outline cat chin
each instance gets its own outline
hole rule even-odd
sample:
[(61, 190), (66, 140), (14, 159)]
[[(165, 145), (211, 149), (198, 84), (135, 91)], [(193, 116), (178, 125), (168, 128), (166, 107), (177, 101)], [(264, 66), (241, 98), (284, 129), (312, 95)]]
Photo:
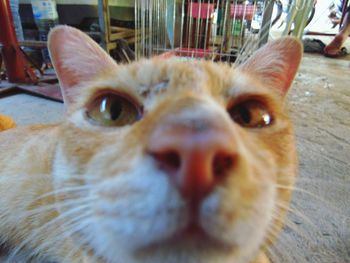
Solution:
[(151, 245), (133, 252), (132, 257), (135, 262), (164, 262), (183, 263), (201, 262), (205, 263), (220, 262), (241, 262), (237, 247), (233, 246), (228, 246), (210, 238), (199, 235), (184, 238), (178, 236), (164, 241), (160, 243)]
[[(231, 262), (250, 262), (246, 259), (254, 255), (263, 240), (254, 234), (251, 238), (250, 243), (242, 244), (229, 243), (224, 240), (218, 239), (203, 231), (180, 231), (167, 238), (155, 241), (151, 240), (147, 241), (147, 237), (140, 243), (140, 237), (132, 237), (120, 239), (116, 238), (112, 231), (104, 231), (99, 228), (99, 235), (89, 244), (98, 255), (103, 255), (107, 262), (114, 263), (122, 262), (126, 263), (139, 262), (172, 262), (176, 263), (191, 262)], [(124, 260), (119, 261), (120, 257)], [(218, 257), (222, 260), (217, 261)]]
[(237, 263), (250, 262), (255, 256), (257, 249), (248, 248), (240, 248), (236, 246), (229, 246), (207, 236), (203, 237), (202, 235), (193, 235), (191, 236), (176, 236), (167, 240), (163, 240), (159, 242), (151, 244), (147, 246), (135, 249), (129, 247), (124, 244), (116, 244), (109, 246), (107, 246), (101, 250), (101, 242), (97, 241), (95, 250), (98, 254), (103, 255), (104, 262), (113, 263), (188, 263), (230, 263), (234, 262)]
[[(98, 256), (102, 254), (107, 263), (117, 263), (121, 262), (126, 263), (165, 263), (190, 263), (194, 262), (209, 263), (230, 263), (251, 262), (263, 241), (269, 220), (266, 215), (257, 213), (253, 219), (255, 222), (249, 220), (249, 222), (243, 221), (236, 222), (234, 226), (219, 227), (222, 223), (218, 217), (213, 220), (203, 219), (208, 222), (202, 226), (201, 229), (195, 228), (193, 232), (176, 223), (180, 221), (171, 215), (160, 215), (156, 218), (163, 223), (164, 228), (156, 229), (147, 233), (142, 232), (142, 222), (138, 223), (131, 219), (125, 221), (133, 225), (133, 230), (128, 233), (127, 228), (130, 231), (130, 225), (124, 224), (124, 234), (121, 228), (113, 229), (112, 224), (119, 220), (112, 220), (108, 226), (105, 221), (95, 225), (91, 233), (95, 238), (91, 240), (90, 245)], [(177, 217), (186, 218), (180, 211)], [(174, 224), (169, 223), (171, 219)], [(205, 231), (202, 227), (206, 227)]]

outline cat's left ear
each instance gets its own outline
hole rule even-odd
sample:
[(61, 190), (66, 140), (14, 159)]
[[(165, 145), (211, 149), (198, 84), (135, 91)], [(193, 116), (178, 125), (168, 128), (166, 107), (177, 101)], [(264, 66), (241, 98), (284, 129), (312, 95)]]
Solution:
[(296, 74), (302, 57), (303, 50), (301, 42), (295, 38), (291, 37), (285, 37), (274, 41), (269, 42), (264, 46), (258, 50), (243, 64), (238, 67), (241, 70), (246, 72), (254, 77), (259, 79), (265, 86), (273, 88), (282, 96), (284, 97), (288, 91)]
[(79, 89), (83, 86), (82, 83), (92, 80), (106, 72), (109, 72), (117, 67), (116, 62), (93, 40), (87, 35), (81, 31), (72, 27), (66, 26), (58, 26), (51, 30), (48, 39), (48, 46), (50, 53), (51, 59), (61, 86), (61, 90), (63, 94), (64, 101), (67, 107), (76, 100), (79, 93)]

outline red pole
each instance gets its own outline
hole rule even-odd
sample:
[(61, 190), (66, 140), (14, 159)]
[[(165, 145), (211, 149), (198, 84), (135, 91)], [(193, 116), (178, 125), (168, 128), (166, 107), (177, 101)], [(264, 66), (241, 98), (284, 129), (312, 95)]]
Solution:
[(30, 83), (37, 82), (38, 78), (30, 67), (24, 55), (21, 50), (18, 42), (13, 24), (13, 19), (9, 3), (9, 0), (0, 0), (0, 41), (3, 45), (2, 50), (2, 54), (9, 82)]

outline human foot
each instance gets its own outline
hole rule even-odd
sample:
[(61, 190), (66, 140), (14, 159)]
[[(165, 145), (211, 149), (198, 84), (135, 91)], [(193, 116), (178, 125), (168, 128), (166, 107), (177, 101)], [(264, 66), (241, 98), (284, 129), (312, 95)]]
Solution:
[(324, 53), (326, 56), (335, 57), (339, 56), (339, 54), (343, 51), (342, 46), (346, 39), (342, 34), (339, 34), (335, 36), (335, 37), (324, 49)]

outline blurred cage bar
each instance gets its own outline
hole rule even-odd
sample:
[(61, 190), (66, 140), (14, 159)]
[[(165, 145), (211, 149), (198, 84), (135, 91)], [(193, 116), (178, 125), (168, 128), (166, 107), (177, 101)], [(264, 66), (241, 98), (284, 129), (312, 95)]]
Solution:
[[(190, 58), (201, 58), (210, 59), (216, 61), (234, 61), (238, 53), (246, 44), (247, 39), (254, 42), (264, 41), (264, 35), (268, 34), (271, 18), (273, 1), (206, 0), (208, 1), (194, 0), (135, 0), (135, 26), (137, 31), (135, 45), (136, 58), (147, 57), (163, 54), (163, 56), (173, 55)], [(259, 24), (260, 30), (255, 30), (252, 26), (253, 22)], [(264, 23), (264, 13), (270, 12), (269, 17), (265, 18), (268, 23)]]

